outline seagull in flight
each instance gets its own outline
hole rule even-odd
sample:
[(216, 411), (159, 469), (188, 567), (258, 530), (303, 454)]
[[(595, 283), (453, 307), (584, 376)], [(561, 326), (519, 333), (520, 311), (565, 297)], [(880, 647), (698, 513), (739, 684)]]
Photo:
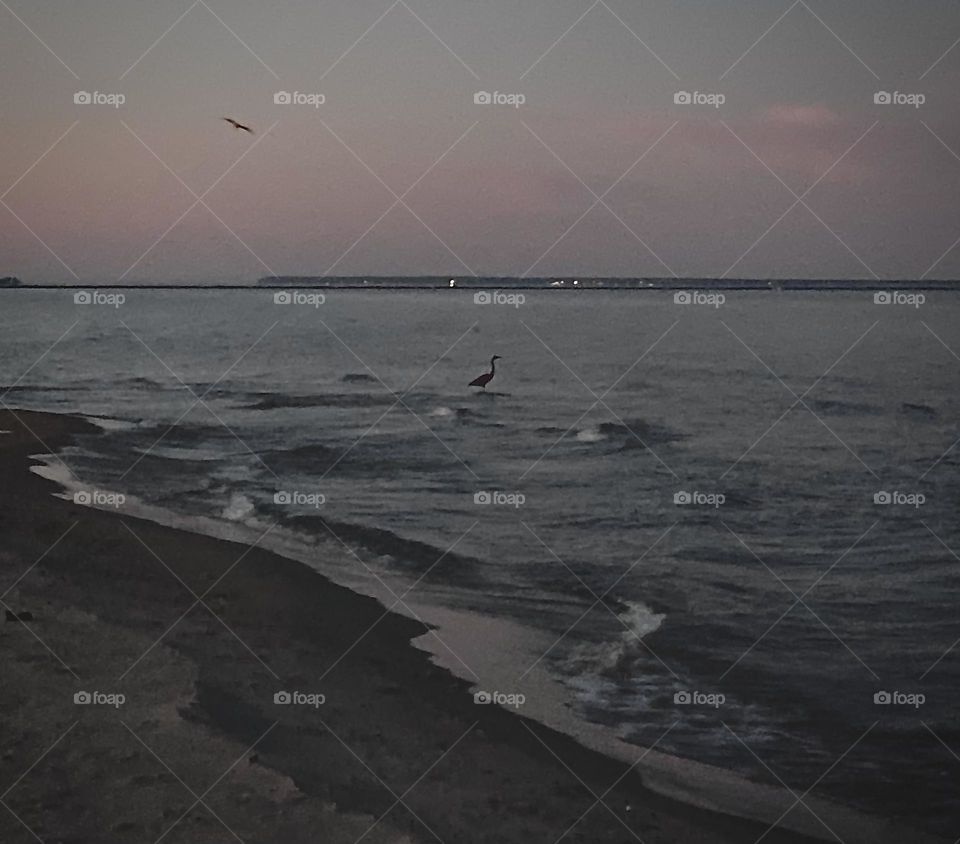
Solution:
[(249, 127), (240, 123), (233, 119), (227, 117), (223, 117), (222, 119), (232, 125), (236, 129), (245, 131), (253, 135), (253, 130)]

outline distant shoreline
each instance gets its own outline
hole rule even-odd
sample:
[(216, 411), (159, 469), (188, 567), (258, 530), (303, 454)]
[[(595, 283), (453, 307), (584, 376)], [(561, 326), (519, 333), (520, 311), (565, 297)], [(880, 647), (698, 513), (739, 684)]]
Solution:
[(565, 279), (549, 277), (526, 279), (503, 277), (487, 277), (456, 279), (453, 288), (448, 277), (288, 277), (262, 278), (254, 282), (242, 284), (205, 283), (201, 284), (41, 284), (21, 283), (15, 286), (0, 287), (0, 291), (117, 289), (125, 290), (275, 290), (287, 288), (332, 290), (447, 291), (503, 290), (532, 291), (631, 291), (635, 292), (699, 290), (777, 292), (830, 292), (906, 290), (960, 292), (960, 281), (895, 280), (887, 281), (863, 280), (844, 280), (666, 279), (624, 278)]

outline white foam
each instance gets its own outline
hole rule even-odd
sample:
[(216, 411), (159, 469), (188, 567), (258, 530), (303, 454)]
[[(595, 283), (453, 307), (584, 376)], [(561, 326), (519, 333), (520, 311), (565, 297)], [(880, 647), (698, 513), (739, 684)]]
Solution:
[(591, 690), (595, 682), (603, 682), (597, 675), (628, 669), (636, 656), (647, 652), (641, 643), (643, 637), (659, 629), (666, 615), (657, 613), (641, 601), (625, 602), (626, 608), (617, 616), (625, 627), (614, 640), (599, 643), (593, 642), (583, 642), (573, 647), (565, 662), (565, 668), (571, 674), (580, 677), (580, 684)]
[(81, 489), (80, 484), (75, 480), (67, 466), (53, 455), (47, 454), (31, 454), (29, 459), (41, 461), (41, 465), (31, 465), (30, 471), (37, 475), (53, 482), (63, 487), (63, 492), (54, 495), (65, 500), (72, 500), (74, 492)]
[(247, 522), (247, 517), (251, 514), (255, 512), (255, 505), (248, 497), (243, 494), (235, 491), (231, 496), (229, 502), (222, 512), (222, 517), (233, 522)]
[(598, 427), (592, 426), (578, 431), (575, 438), (580, 442), (592, 443), (601, 441), (607, 438), (601, 433)]
[(635, 601), (633, 602), (625, 602), (626, 609), (617, 616), (628, 626), (629, 632), (625, 630), (625, 635), (630, 636), (632, 632), (638, 639), (659, 629), (666, 615), (655, 612), (643, 602)]
[(92, 416), (85, 416), (85, 420), (95, 425), (105, 431), (112, 432), (130, 430), (134, 429), (138, 427), (138, 423), (132, 421), (108, 417)]

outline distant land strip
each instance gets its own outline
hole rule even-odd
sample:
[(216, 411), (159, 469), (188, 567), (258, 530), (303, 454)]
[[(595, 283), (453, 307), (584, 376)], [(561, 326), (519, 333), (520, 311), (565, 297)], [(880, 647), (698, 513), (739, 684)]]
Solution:
[(417, 291), (432, 290), (561, 290), (575, 291), (632, 290), (688, 290), (833, 291), (933, 290), (960, 291), (960, 280), (858, 280), (782, 279), (637, 278), (541, 277), (536, 278), (486, 277), (452, 278), (448, 276), (413, 277), (409, 276), (324, 277), (320, 276), (279, 276), (262, 278), (250, 283), (170, 283), (36, 284), (19, 282), (15, 284), (0, 285), (0, 290), (80, 290), (106, 288), (132, 290), (252, 290), (269, 288)]

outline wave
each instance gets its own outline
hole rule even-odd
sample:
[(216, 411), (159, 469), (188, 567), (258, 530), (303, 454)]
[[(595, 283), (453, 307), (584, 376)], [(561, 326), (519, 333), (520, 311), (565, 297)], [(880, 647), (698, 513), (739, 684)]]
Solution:
[(659, 630), (666, 617), (666, 613), (658, 613), (641, 601), (627, 601), (619, 603), (616, 616), (624, 628), (613, 641), (583, 643), (575, 646), (565, 660), (562, 669), (566, 674), (575, 676), (592, 675), (617, 680), (633, 676), (638, 660), (647, 657), (649, 653), (642, 643), (643, 638)]
[(936, 409), (928, 405), (920, 403), (915, 403), (903, 402), (900, 407), (900, 412), (904, 414), (931, 420), (935, 418), (938, 414)]
[(140, 389), (161, 390), (165, 388), (169, 385), (144, 376), (135, 376), (124, 379), (123, 383), (132, 387)]
[(325, 407), (342, 408), (356, 408), (388, 406), (397, 401), (391, 394), (341, 393), (330, 393), (314, 395), (294, 395), (283, 393), (261, 393), (259, 397), (245, 404), (239, 405), (240, 409), (258, 410), (296, 409)]
[(629, 635), (635, 638), (640, 638), (659, 629), (666, 617), (666, 613), (656, 613), (648, 606), (642, 602), (636, 601), (623, 602), (625, 607), (622, 612), (618, 613), (618, 617), (628, 628), (624, 635)]
[(436, 482), (437, 475), (450, 469), (450, 458), (444, 449), (434, 449), (425, 456), (420, 448), (413, 447), (405, 440), (385, 435), (368, 434), (355, 446), (332, 447), (319, 443), (306, 444), (289, 449), (272, 450), (261, 453), (262, 461), (279, 475), (294, 475), (300, 477), (318, 477), (326, 474), (334, 468), (339, 476), (348, 476), (355, 479), (383, 480), (385, 473), (391, 473), (408, 478), (427, 478), (431, 484)]
[(298, 515), (284, 519), (286, 524), (309, 532), (321, 538), (330, 539), (338, 544), (355, 545), (379, 557), (393, 568), (402, 569), (409, 574), (422, 575), (428, 572), (431, 580), (442, 580), (447, 584), (473, 588), (480, 588), (485, 581), (480, 574), (484, 563), (477, 558), (454, 551), (447, 550), (447, 546), (433, 545), (422, 541), (405, 538), (388, 529), (333, 520), (324, 516)]
[[(575, 441), (583, 443), (596, 443), (619, 438), (624, 449), (642, 448), (646, 445), (668, 443), (682, 439), (683, 435), (662, 426), (640, 419), (617, 422), (605, 422), (578, 429), (575, 435)], [(541, 428), (537, 431), (554, 433), (560, 429)]]
[(255, 510), (255, 505), (248, 497), (241, 493), (235, 492), (231, 495), (229, 502), (222, 512), (221, 517), (233, 522), (244, 522)]
[(460, 407), (454, 408), (444, 405), (440, 405), (433, 408), (428, 414), (429, 417), (440, 419), (454, 419), (458, 422), (462, 423), (471, 422), (480, 425), (503, 427), (503, 423), (487, 422), (482, 421), (484, 416), (467, 407)]
[(577, 431), (575, 438), (578, 442), (589, 443), (599, 442), (607, 439), (606, 434), (601, 431), (601, 426), (591, 426)]
[(642, 438), (645, 442), (654, 443), (663, 443), (672, 442), (682, 439), (683, 435), (663, 426), (641, 419), (634, 419), (616, 423), (601, 423), (600, 431), (609, 436), (625, 436), (638, 445), (637, 438)]
[(129, 431), (134, 430), (141, 424), (142, 419), (124, 419), (104, 416), (86, 415), (84, 418), (104, 431), (109, 432)]
[[(231, 441), (236, 444), (236, 438), (230, 430), (218, 423), (190, 423), (182, 421), (175, 425), (164, 423), (148, 425), (139, 425), (135, 428), (124, 431), (125, 440), (118, 447), (136, 449), (141, 446), (149, 447), (162, 437), (164, 443), (180, 448), (188, 448), (194, 444), (221, 441)], [(111, 449), (117, 448), (117, 443), (106, 444)]]
[(276, 471), (283, 472), (296, 472), (300, 474), (307, 474), (313, 472), (325, 473), (339, 460), (344, 453), (344, 449), (338, 450), (322, 444), (315, 443), (288, 449), (280, 449), (264, 452), (262, 456), (265, 463)]
[(876, 416), (882, 414), (883, 410), (875, 405), (839, 400), (822, 399), (808, 402), (811, 407), (823, 415), (846, 416)]
[(133, 452), (142, 455), (145, 460), (151, 458), (155, 461), (169, 461), (187, 464), (193, 463), (200, 464), (207, 464), (245, 457), (245, 452), (224, 453), (216, 450), (206, 449), (201, 449), (191, 446), (183, 446), (171, 443), (162, 445), (151, 444), (149, 448), (135, 448)]
[(49, 385), (16, 383), (11, 385), (0, 385), (0, 395), (28, 394), (35, 393), (39, 394), (52, 393), (80, 393), (89, 391), (89, 385), (103, 383), (98, 380), (86, 379), (76, 379), (71, 385)]
[(558, 435), (566, 433), (567, 429), (562, 428), (558, 426), (541, 426), (534, 429), (534, 433), (541, 434)]

